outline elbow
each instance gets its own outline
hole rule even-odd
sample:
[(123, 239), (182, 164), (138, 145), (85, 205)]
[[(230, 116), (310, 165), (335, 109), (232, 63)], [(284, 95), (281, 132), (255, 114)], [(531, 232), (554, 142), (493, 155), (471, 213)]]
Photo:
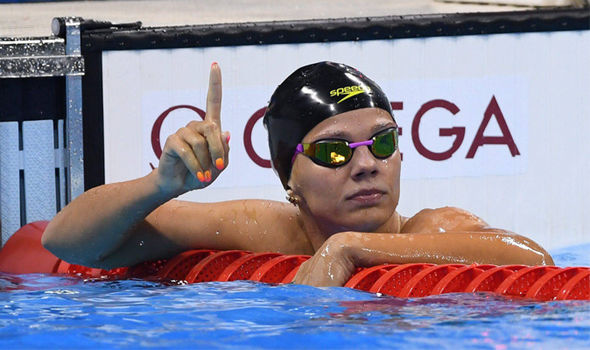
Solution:
[(65, 261), (69, 262), (72, 260), (67, 257), (67, 252), (64, 252), (56, 238), (46, 230), (43, 234), (41, 238), (41, 243), (42, 247), (58, 258)]
[(511, 256), (517, 263), (530, 266), (553, 266), (554, 262), (550, 254), (541, 246), (529, 238), (515, 234), (511, 234), (509, 235), (503, 235), (501, 240), (512, 251)]
[(45, 249), (49, 251), (53, 254), (59, 257), (60, 257), (58, 252), (58, 245), (55, 238), (55, 234), (54, 234), (52, 229), (54, 225), (52, 225), (53, 221), (51, 221), (44, 231), (41, 237), (41, 244)]
[(543, 247), (536, 243), (528, 239), (528, 249), (532, 254), (531, 261), (528, 265), (545, 266), (555, 266), (554, 261), (552, 257)]
[(48, 237), (47, 230), (42, 234), (41, 239), (41, 243), (44, 248), (51, 251), (50, 246), (51, 248), (51, 241)]
[(541, 255), (541, 261), (539, 265), (541, 265), (554, 266), (555, 264), (553, 259), (551, 255), (543, 249), (542, 248)]
[(92, 259), (92, 257), (88, 255), (83, 255), (78, 252), (70, 239), (68, 239), (62, 235), (58, 234), (59, 232), (63, 232), (63, 227), (61, 230), (59, 223), (57, 222), (55, 217), (47, 226), (41, 237), (41, 245), (47, 250), (58, 258), (71, 264), (75, 264), (90, 267), (97, 267), (101, 262), (97, 259)]
[(40, 242), (44, 249), (45, 249), (60, 259), (71, 263), (73, 262), (71, 258), (68, 253), (68, 250), (64, 247), (64, 243), (59, 237), (56, 233), (54, 221), (51, 221), (43, 233), (41, 237), (41, 242)]
[(529, 266), (553, 266), (555, 265), (553, 260), (550, 254), (544, 251), (540, 251), (536, 252), (530, 256), (526, 257), (522, 263), (521, 261), (521, 264)]

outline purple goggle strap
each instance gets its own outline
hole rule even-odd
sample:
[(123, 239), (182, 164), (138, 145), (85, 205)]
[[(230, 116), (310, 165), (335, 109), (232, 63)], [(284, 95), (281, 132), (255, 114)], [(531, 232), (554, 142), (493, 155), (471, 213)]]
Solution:
[[(374, 141), (372, 140), (368, 140), (364, 141), (353, 143), (348, 144), (349, 148), (352, 149), (356, 148), (360, 146), (367, 146), (372, 145)], [(303, 153), (304, 149), (303, 148), (303, 143), (302, 145), (301, 143), (297, 145), (295, 152), (292, 158), (292, 165), (294, 162), (296, 157), (299, 153)]]

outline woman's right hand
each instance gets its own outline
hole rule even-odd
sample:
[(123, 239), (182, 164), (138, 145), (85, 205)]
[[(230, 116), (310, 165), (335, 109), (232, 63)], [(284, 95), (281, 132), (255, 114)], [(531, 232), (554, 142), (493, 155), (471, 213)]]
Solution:
[(220, 119), (222, 90), (221, 73), (218, 63), (213, 63), (211, 67), (205, 117), (203, 121), (192, 121), (167, 138), (157, 169), (157, 178), (158, 186), (162, 192), (173, 196), (177, 196), (190, 190), (204, 188), (211, 184), (228, 165), (229, 139), (229, 132), (222, 132)]

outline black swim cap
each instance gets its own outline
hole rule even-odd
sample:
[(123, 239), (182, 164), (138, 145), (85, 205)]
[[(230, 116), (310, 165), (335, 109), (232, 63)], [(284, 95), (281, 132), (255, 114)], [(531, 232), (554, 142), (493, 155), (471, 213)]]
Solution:
[(330, 62), (320, 62), (299, 68), (286, 79), (275, 91), (272, 96), (264, 117), (264, 125), (268, 131), (270, 152), (273, 167), (286, 190), (292, 167), (292, 160), (296, 147), (310, 130), (323, 120), (338, 114), (357, 109), (374, 107), (383, 109), (393, 116), (389, 100), (377, 84), (357, 70), (347, 65)]

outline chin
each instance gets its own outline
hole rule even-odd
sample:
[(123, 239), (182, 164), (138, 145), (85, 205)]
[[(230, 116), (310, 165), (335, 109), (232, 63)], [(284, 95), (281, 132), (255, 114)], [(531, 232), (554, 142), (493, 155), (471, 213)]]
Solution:
[(392, 214), (388, 215), (374, 215), (377, 213), (371, 213), (361, 212), (360, 215), (352, 215), (348, 221), (346, 226), (348, 231), (365, 232), (374, 232), (386, 224), (388, 220)]

